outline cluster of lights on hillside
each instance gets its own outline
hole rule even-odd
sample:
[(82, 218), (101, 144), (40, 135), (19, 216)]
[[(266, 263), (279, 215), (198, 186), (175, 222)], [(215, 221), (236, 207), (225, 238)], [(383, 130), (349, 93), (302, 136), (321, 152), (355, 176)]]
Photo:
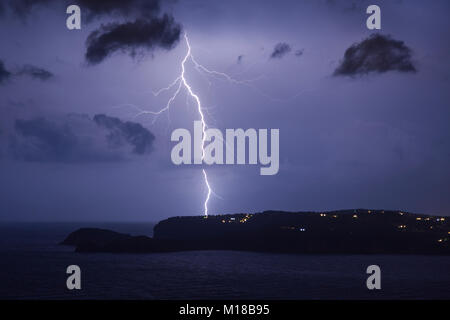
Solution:
[(245, 223), (254, 215), (250, 214), (245, 214), (243, 217), (238, 220), (235, 219), (237, 218), (232, 217), (228, 219), (222, 219), (221, 222), (225, 224), (226, 223), (235, 223), (233, 222)]
[[(225, 219), (221, 219), (221, 223), (225, 224), (230, 223), (240, 223), (242, 224), (247, 222), (254, 214), (246, 214), (238, 218), (230, 217)], [(414, 219), (420, 223), (426, 221), (445, 222), (447, 219), (443, 217), (417, 217)], [(305, 232), (307, 229), (303, 226), (281, 226), (280, 228), (285, 230)], [(337, 214), (329, 215), (325, 213), (320, 213), (319, 216), (324, 217), (330, 216), (329, 217), (334, 219), (340, 217)], [(395, 227), (400, 230), (405, 230), (409, 227), (405, 224), (402, 224)], [(437, 240), (440, 244), (449, 241), (449, 238), (441, 238)], [(355, 210), (353, 215), (350, 216), (354, 219), (358, 219), (358, 215)], [(366, 212), (369, 214), (376, 213), (377, 211), (368, 210), (364, 212)], [(406, 213), (402, 212), (397, 213), (402, 216)], [(429, 226), (430, 229), (434, 229), (434, 226)], [(383, 211), (378, 211), (381, 213), (385, 213), (384, 209)], [(450, 231), (448, 231), (447, 234), (450, 235)]]

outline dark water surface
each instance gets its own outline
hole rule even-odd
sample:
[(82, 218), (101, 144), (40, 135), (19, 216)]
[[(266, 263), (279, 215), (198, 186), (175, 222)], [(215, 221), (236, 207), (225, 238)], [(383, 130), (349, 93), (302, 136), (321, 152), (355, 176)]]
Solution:
[[(100, 227), (127, 233), (152, 235), (153, 224), (146, 223), (80, 223), (66, 224), (62, 223), (44, 224), (21, 223), (13, 224), (0, 224), (0, 299), (219, 299), (450, 299), (450, 256), (344, 255), (298, 255), (255, 253), (226, 251), (206, 251), (154, 254), (84, 254), (74, 253), (73, 248), (56, 245), (71, 232), (80, 227)], [(371, 264), (380, 265), (382, 273), (382, 290), (369, 291), (365, 284), (367, 276), (365, 270)], [(72, 264), (79, 265), (82, 271), (82, 290), (66, 290), (66, 267)]]

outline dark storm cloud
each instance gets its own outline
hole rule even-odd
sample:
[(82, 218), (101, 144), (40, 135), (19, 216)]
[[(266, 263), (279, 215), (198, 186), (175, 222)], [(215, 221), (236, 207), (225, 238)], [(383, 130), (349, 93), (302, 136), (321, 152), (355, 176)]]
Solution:
[(25, 65), (15, 74), (20, 76), (24, 75), (29, 76), (34, 79), (42, 80), (43, 81), (48, 80), (54, 77), (54, 74), (47, 70), (31, 65)]
[[(122, 51), (134, 56), (138, 52), (152, 51), (157, 47), (169, 50), (178, 42), (182, 27), (169, 15), (158, 16), (161, 10), (162, 0), (66, 0), (62, 1), (56, 0), (0, 0), (0, 4), (6, 4), (13, 13), (25, 19), (35, 8), (76, 4), (80, 6), (82, 14), (86, 16), (87, 21), (105, 16), (136, 19), (134, 22), (130, 21), (103, 25), (98, 29), (91, 33), (86, 41), (87, 49), (85, 56), (88, 63), (97, 64), (116, 51)], [(30, 75), (40, 79), (49, 78), (51, 74), (38, 73), (28, 70)], [(168, 2), (174, 2), (177, 0), (164, 0)]]
[(278, 43), (274, 48), (274, 49), (271, 55), (271, 58), (281, 58), (291, 51), (292, 50), (290, 45), (286, 43)]
[(372, 72), (382, 73), (390, 71), (407, 72), (415, 72), (417, 71), (411, 60), (411, 49), (405, 45), (403, 41), (394, 40), (389, 36), (375, 34), (359, 43), (355, 43), (345, 51), (344, 57), (337, 69), (333, 72), (335, 76), (348, 76), (363, 75)]
[(138, 123), (130, 122), (124, 122), (117, 118), (106, 116), (108, 115), (100, 114), (94, 116), (94, 122), (101, 127), (106, 128), (109, 132), (107, 136), (108, 142), (112, 147), (117, 147), (127, 143), (133, 146), (133, 153), (140, 154), (148, 153), (151, 150), (153, 142), (155, 138), (151, 132)]
[(11, 76), (11, 73), (7, 70), (6, 69), (2, 60), (0, 60), (0, 85), (7, 81)]
[(122, 51), (134, 56), (136, 55), (138, 50), (148, 51), (152, 51), (159, 47), (168, 50), (174, 47), (179, 40), (181, 32), (181, 26), (175, 22), (171, 16), (165, 15), (160, 18), (156, 17), (148, 20), (137, 19), (136, 21), (121, 24), (113, 23), (103, 26), (90, 34), (86, 42), (87, 46), (85, 57), (89, 64), (96, 64), (101, 62), (110, 55), (117, 51)]
[(10, 144), (10, 150), (15, 158), (26, 161), (41, 162), (65, 162), (69, 163), (86, 162), (119, 161), (129, 158), (129, 154), (137, 154), (141, 155), (150, 152), (154, 139), (153, 134), (139, 124), (130, 122), (122, 122), (121, 120), (103, 115), (96, 115), (93, 120), (87, 116), (79, 115), (72, 115), (59, 119), (36, 118), (28, 120), (16, 119), (14, 125), (15, 133), (11, 135)]

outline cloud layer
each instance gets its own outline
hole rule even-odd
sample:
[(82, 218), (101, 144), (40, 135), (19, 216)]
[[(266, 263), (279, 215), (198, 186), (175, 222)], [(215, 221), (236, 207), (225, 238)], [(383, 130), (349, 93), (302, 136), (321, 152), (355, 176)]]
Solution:
[(11, 77), (11, 73), (7, 70), (6, 69), (2, 60), (0, 60), (0, 85), (4, 83)]
[(114, 148), (127, 144), (131, 145), (133, 148), (132, 152), (141, 155), (151, 151), (153, 142), (155, 138), (153, 134), (138, 123), (130, 122), (124, 122), (117, 118), (107, 116), (103, 114), (94, 115), (94, 122), (99, 126), (106, 129), (108, 131), (107, 140), (110, 146)]
[(292, 49), (290, 45), (286, 43), (282, 42), (281, 42), (277, 44), (276, 44), (273, 51), (271, 55), (271, 58), (281, 58), (291, 51)]
[(33, 79), (37, 79), (43, 81), (49, 80), (55, 76), (49, 71), (42, 68), (31, 65), (25, 65), (20, 67), (14, 71), (11, 71), (5, 68), (4, 61), (0, 60), (0, 85), (6, 83), (10, 79), (21, 76), (28, 76)]
[[(118, 51), (127, 53), (133, 57), (138, 53), (152, 52), (157, 48), (169, 50), (175, 46), (179, 39), (181, 31), (181, 25), (175, 22), (172, 16), (166, 14), (158, 17), (161, 10), (162, 0), (67, 0), (63, 1), (53, 0), (10, 0), (5, 3), (12, 13), (25, 19), (32, 13), (35, 8), (43, 7), (66, 6), (74, 4), (79, 6), (88, 23), (95, 18), (109, 17), (120, 18), (121, 22), (113, 22), (103, 25), (90, 34), (86, 41), (87, 50), (85, 54), (86, 61), (91, 65), (98, 64), (111, 54)], [(42, 77), (47, 76), (41, 73), (29, 69), (27, 75)], [(3, 10), (2, 2), (0, 2), (0, 15)], [(122, 22), (130, 18), (135, 20)]]
[(300, 49), (295, 51), (295, 56), (300, 57), (304, 54), (304, 49)]
[(15, 120), (14, 127), (15, 131), (10, 140), (10, 150), (16, 159), (35, 162), (64, 162), (68, 163), (114, 161), (119, 161), (127, 159), (132, 155), (143, 155), (151, 152), (155, 137), (151, 132), (139, 124), (131, 122), (124, 122), (119, 119), (101, 114), (92, 119), (84, 115), (70, 115), (59, 119), (35, 118), (27, 120), (21, 119)]
[(345, 51), (344, 57), (337, 69), (333, 72), (335, 76), (351, 76), (368, 74), (372, 72), (381, 73), (390, 71), (407, 72), (416, 72), (417, 70), (411, 60), (412, 53), (410, 48), (405, 45), (403, 41), (394, 40), (390, 36), (386, 36), (379, 34), (375, 34), (359, 43), (354, 44)]
[(87, 49), (85, 57), (89, 64), (96, 64), (101, 62), (113, 53), (119, 51), (125, 52), (134, 57), (139, 50), (153, 51), (157, 48), (162, 48), (168, 50), (174, 47), (179, 40), (181, 32), (181, 26), (175, 22), (173, 18), (167, 15), (165, 15), (160, 18), (153, 18), (149, 20), (145, 20), (139, 19), (133, 22), (129, 22), (121, 24), (113, 23), (103, 26), (99, 29), (91, 33), (86, 41)]
[(23, 76), (21, 75), (29, 76), (34, 79), (42, 80), (43, 81), (48, 80), (54, 77), (54, 74), (47, 70), (31, 65), (24, 65), (16, 74), (16, 75)]

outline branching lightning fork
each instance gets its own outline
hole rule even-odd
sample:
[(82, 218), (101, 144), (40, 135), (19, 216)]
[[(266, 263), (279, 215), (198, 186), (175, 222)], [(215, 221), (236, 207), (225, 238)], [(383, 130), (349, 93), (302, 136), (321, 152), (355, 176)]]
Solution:
[[(221, 78), (231, 83), (238, 85), (242, 85), (254, 90), (265, 97), (275, 101), (287, 101), (295, 98), (304, 92), (300, 92), (292, 97), (291, 98), (283, 99), (273, 98), (253, 85), (252, 82), (253, 82), (261, 78), (261, 77), (251, 80), (238, 80), (225, 73), (212, 70), (209, 69), (197, 62), (192, 54), (189, 39), (185, 32), (184, 38), (187, 48), (186, 54), (181, 62), (181, 74), (168, 86), (153, 92), (153, 96), (159, 96), (161, 93), (169, 91), (176, 88), (174, 93), (168, 100), (164, 107), (157, 111), (144, 110), (137, 106), (128, 104), (126, 105), (136, 108), (138, 112), (134, 115), (137, 117), (142, 115), (149, 114), (156, 116), (153, 122), (158, 118), (156, 117), (169, 110), (172, 104), (182, 90), (184, 88), (192, 99), (195, 100), (202, 125), (202, 160), (204, 159), (205, 155), (204, 145), (206, 140), (206, 136), (205, 132), (208, 126), (207, 126), (203, 109), (199, 96), (195, 93), (185, 77), (186, 63), (190, 60), (193, 64), (196, 70), (216, 78)], [(208, 215), (208, 203), (212, 194), (216, 195), (213, 191), (209, 183), (207, 172), (202, 168), (203, 178), (208, 192), (204, 201), (204, 214), (206, 218)]]
[[(170, 97), (165, 107), (156, 112), (141, 110), (138, 115), (147, 114), (159, 115), (164, 112), (169, 110), (172, 103), (176, 98), (180, 92), (182, 88), (186, 89), (189, 95), (195, 100), (202, 125), (202, 155), (201, 159), (203, 160), (205, 156), (204, 146), (206, 138), (206, 134), (205, 133), (207, 126), (200, 98), (192, 89), (185, 77), (185, 66), (186, 62), (190, 59), (195, 64), (196, 68), (202, 68), (207, 69), (195, 62), (191, 53), (191, 48), (187, 34), (185, 32), (184, 37), (187, 47), (187, 52), (183, 59), (181, 63), (181, 72), (180, 76), (175, 79), (169, 86), (161, 89), (154, 93), (156, 96), (160, 94), (165, 91), (167, 91), (174, 87), (176, 87), (174, 94)], [(205, 184), (207, 188), (207, 193), (206, 198), (204, 202), (204, 214), (206, 218), (208, 215), (208, 204), (210, 197), (213, 192), (209, 183), (207, 173), (205, 169), (202, 169), (203, 176)]]

